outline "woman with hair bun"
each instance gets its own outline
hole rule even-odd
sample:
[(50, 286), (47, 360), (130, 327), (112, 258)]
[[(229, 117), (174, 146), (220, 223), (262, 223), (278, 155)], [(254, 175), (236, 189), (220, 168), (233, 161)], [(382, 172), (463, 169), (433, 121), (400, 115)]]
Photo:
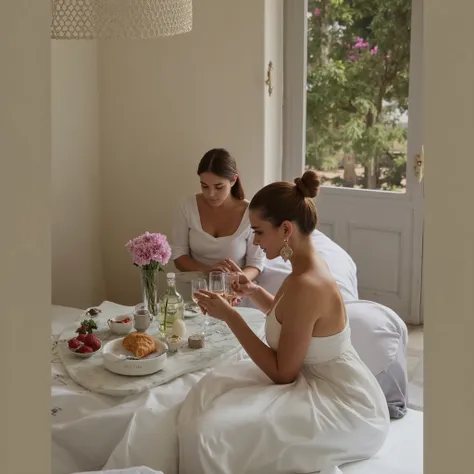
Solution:
[(352, 345), (345, 307), (337, 286), (326, 265), (315, 248), (310, 237), (317, 224), (317, 214), (314, 201), (319, 189), (319, 180), (315, 172), (307, 171), (293, 182), (278, 182), (267, 185), (254, 196), (249, 207), (250, 222), (254, 232), (254, 243), (262, 248), (268, 259), (281, 257), (291, 263), (292, 270), (274, 297), (253, 282), (232, 262), (227, 262), (239, 276), (234, 289), (242, 296), (248, 296), (266, 315), (266, 343), (256, 336), (236, 310), (221, 296), (205, 291), (198, 293), (199, 304), (212, 316), (226, 322), (250, 358), (215, 370), (206, 375), (190, 392), (184, 402), (178, 418), (179, 454), (179, 471), (195, 474), (233, 472), (249, 474), (265, 473), (286, 474), (317, 472), (337, 472), (337, 466), (375, 456), (384, 443), (389, 431), (389, 415), (385, 397), (375, 377), (359, 357)]

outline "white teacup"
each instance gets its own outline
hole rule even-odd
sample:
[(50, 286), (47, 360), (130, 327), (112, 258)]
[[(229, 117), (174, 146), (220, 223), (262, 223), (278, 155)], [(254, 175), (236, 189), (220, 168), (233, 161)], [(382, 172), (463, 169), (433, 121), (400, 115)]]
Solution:
[(133, 315), (123, 315), (115, 318), (112, 318), (107, 321), (107, 323), (111, 331), (117, 334), (127, 334), (132, 330), (133, 326)]

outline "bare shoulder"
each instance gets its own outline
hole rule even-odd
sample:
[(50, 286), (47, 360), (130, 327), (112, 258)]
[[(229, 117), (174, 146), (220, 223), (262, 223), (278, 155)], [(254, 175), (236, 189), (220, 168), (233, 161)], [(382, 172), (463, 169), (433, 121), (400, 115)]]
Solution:
[(293, 295), (304, 298), (306, 297), (319, 298), (321, 294), (326, 294), (335, 288), (335, 282), (334, 280), (323, 275), (317, 275), (305, 273), (301, 275), (289, 275), (286, 281), (286, 289)]
[(300, 311), (307, 314), (309, 313), (314, 314), (315, 318), (318, 318), (326, 313), (325, 308), (330, 307), (339, 300), (339, 296), (336, 281), (323, 275), (304, 274), (302, 275), (290, 275), (285, 282), (284, 295), (282, 298), (282, 309), (287, 310), (292, 310), (292, 313)]

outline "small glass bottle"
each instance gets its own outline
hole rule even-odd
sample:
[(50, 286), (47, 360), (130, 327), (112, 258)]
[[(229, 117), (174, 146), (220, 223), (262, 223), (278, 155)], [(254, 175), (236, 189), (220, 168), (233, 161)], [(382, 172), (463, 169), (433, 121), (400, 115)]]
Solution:
[(168, 273), (166, 276), (168, 285), (166, 293), (161, 297), (159, 303), (160, 325), (160, 334), (165, 337), (171, 333), (171, 329), (175, 320), (179, 318), (183, 320), (184, 312), (184, 298), (176, 291), (176, 280), (175, 273)]

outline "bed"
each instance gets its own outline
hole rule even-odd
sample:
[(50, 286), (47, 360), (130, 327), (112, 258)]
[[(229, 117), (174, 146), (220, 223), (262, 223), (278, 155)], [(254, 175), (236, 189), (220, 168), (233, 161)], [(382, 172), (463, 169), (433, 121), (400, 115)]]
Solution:
[[(76, 384), (69, 378), (54, 349), (58, 335), (66, 328), (83, 317), (83, 311), (78, 309), (56, 306), (53, 308), (51, 417), (52, 423), (52, 474), (68, 474), (82, 472), (128, 468), (135, 466), (147, 466), (157, 471), (161, 470), (166, 474), (177, 474), (175, 463), (177, 452), (176, 439), (172, 434), (180, 403), (194, 384), (207, 373), (208, 369), (190, 373), (147, 392), (119, 399), (92, 393)], [(379, 454), (372, 459), (340, 468), (344, 474), (422, 474), (423, 413), (409, 410), (404, 418), (392, 421), (392, 428), (387, 442)], [(245, 354), (239, 353), (231, 359), (244, 358)], [(124, 472), (134, 473), (133, 469)]]
[[(63, 330), (83, 317), (83, 310), (61, 306), (54, 306), (52, 326), (52, 386), (51, 395), (52, 445), (52, 474), (69, 474), (77, 472), (100, 471), (146, 466), (157, 471), (161, 470), (166, 474), (177, 474), (175, 463), (177, 452), (176, 440), (172, 435), (180, 403), (195, 383), (207, 373), (209, 369), (193, 372), (146, 392), (121, 399), (92, 393), (73, 382), (66, 372), (55, 350), (56, 340)], [(382, 348), (377, 348), (377, 344), (367, 343), (367, 338), (362, 338), (360, 343), (371, 347), (365, 358), (373, 358), (374, 368), (381, 363), (380, 353), (387, 355), (387, 347), (391, 347), (392, 359), (396, 360), (396, 355), (403, 352), (403, 347), (398, 348), (406, 329), (396, 315), (389, 317), (383, 316), (387, 308), (375, 308), (375, 313), (367, 309), (367, 304), (358, 300), (357, 283), (357, 268), (351, 257), (338, 245), (322, 233), (316, 230), (312, 235), (314, 245), (325, 260), (339, 287), (352, 319), (362, 321), (360, 328), (368, 324), (371, 328), (362, 330), (374, 334), (381, 331), (387, 336)], [(422, 447), (422, 414), (410, 411), (402, 419), (392, 422), (393, 429), (387, 444), (378, 456), (371, 460), (343, 468), (344, 474), (370, 474), (374, 473), (421, 474)], [(273, 294), (291, 270), (289, 264), (280, 258), (265, 262), (265, 269), (258, 282)], [(392, 380), (391, 388), (403, 386), (392, 374), (397, 372), (390, 369), (387, 362), (377, 369), (382, 377)], [(406, 404), (400, 394), (394, 393), (395, 406)], [(183, 296), (189, 291), (189, 282), (186, 278), (181, 283)], [(235, 360), (246, 356), (242, 351), (230, 358)], [(354, 328), (353, 337), (357, 341), (361, 332)], [(134, 474), (140, 472), (135, 468), (124, 472)]]
[[(391, 431), (387, 441), (380, 452), (372, 459), (340, 467), (343, 474), (422, 474), (423, 470), (423, 413), (418, 411), (409, 410), (406, 417), (392, 422)], [(138, 466), (121, 470), (113, 470), (99, 471), (104, 474), (162, 474), (157, 471), (142, 466)]]

